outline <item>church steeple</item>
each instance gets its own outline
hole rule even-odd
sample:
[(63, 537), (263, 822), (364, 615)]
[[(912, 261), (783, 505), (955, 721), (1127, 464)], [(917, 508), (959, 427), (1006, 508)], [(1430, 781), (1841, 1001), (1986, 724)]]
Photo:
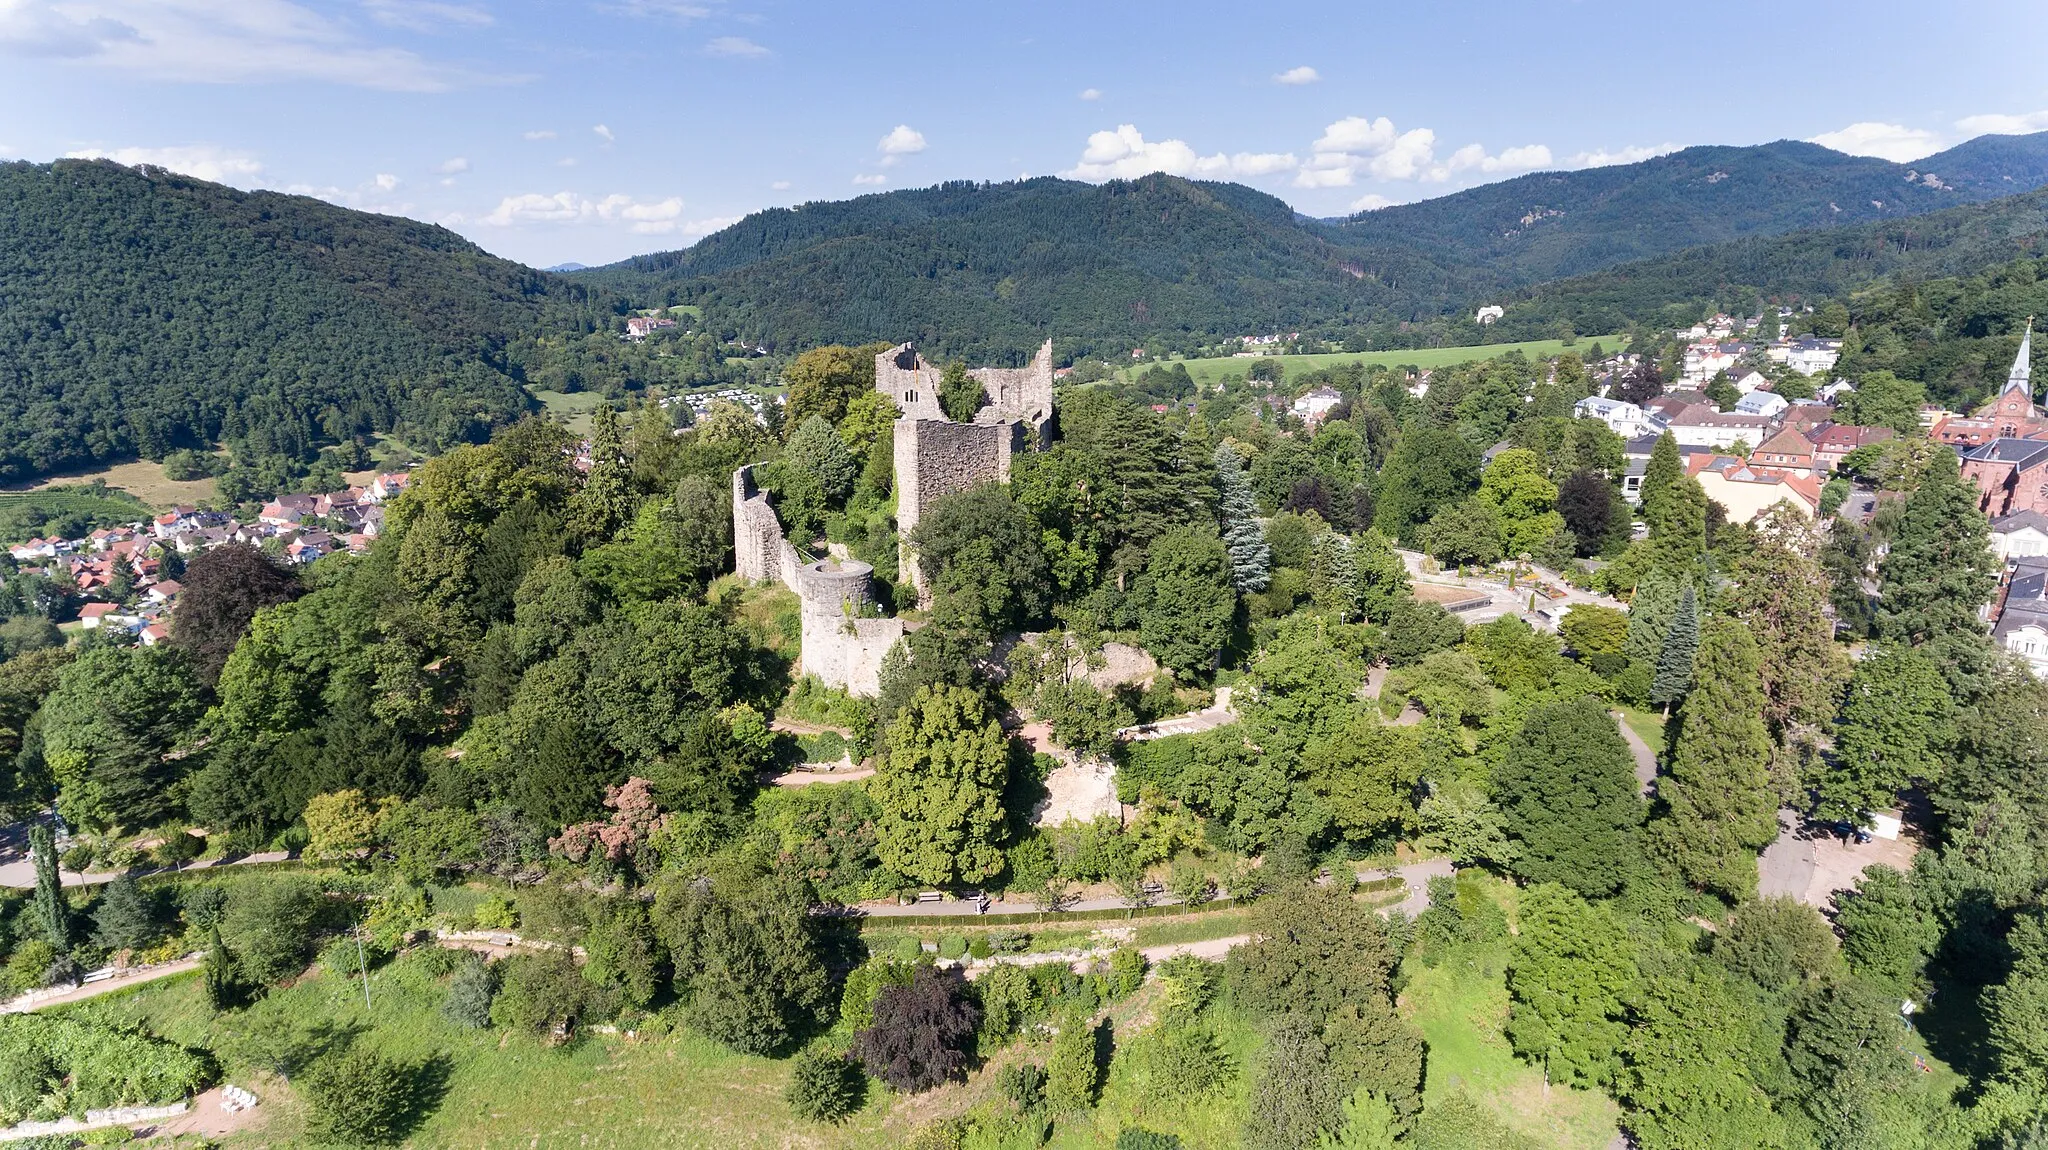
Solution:
[(2031, 335), (2032, 317), (2030, 316), (2015, 360), (2010, 370), (2005, 390), (2010, 391), (2017, 390), (2031, 398)]

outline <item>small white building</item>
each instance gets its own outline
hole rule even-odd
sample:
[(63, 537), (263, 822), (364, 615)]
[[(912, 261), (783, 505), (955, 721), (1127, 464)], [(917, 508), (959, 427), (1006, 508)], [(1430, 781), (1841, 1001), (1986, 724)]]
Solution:
[(1793, 370), (1809, 376), (1821, 374), (1832, 370), (1840, 358), (1842, 341), (1834, 339), (1809, 339), (1794, 340), (1787, 349), (1786, 365)]
[(1733, 409), (1739, 413), (1774, 418), (1784, 412), (1790, 405), (1788, 400), (1774, 392), (1753, 390), (1742, 396)]
[(2048, 517), (2031, 509), (2022, 509), (1992, 520), (1990, 526), (1990, 542), (1993, 550), (1999, 559), (2009, 561), (2024, 557), (2048, 556)]
[(1575, 417), (1600, 420), (1625, 440), (1634, 439), (1643, 435), (1661, 433), (1664, 422), (1634, 403), (1595, 396), (1582, 399), (1575, 404), (1573, 411)]
[(1295, 400), (1291, 408), (1294, 414), (1310, 425), (1320, 423), (1342, 400), (1341, 394), (1333, 388), (1321, 386), (1311, 390)]
[(1722, 413), (1703, 403), (1691, 405), (1670, 419), (1668, 428), (1678, 444), (1685, 446), (1729, 448), (1739, 441), (1754, 447), (1764, 441), (1773, 431), (1773, 421), (1767, 417), (1739, 412)]
[(1730, 372), (1733, 384), (1741, 394), (1746, 395), (1760, 388), (1768, 387), (1771, 381), (1759, 371), (1752, 369), (1745, 371)]

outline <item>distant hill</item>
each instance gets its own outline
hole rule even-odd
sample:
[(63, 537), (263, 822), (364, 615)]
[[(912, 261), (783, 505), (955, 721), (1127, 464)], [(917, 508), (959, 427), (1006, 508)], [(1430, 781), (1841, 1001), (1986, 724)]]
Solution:
[(553, 273), (565, 273), (586, 270), (587, 265), (575, 262), (566, 262), (548, 267), (544, 270)]
[(1306, 327), (1343, 328), (1468, 314), (1473, 304), (1541, 282), (1735, 238), (1902, 219), (2048, 184), (2048, 133), (2019, 137), (1984, 137), (1908, 166), (1800, 143), (1694, 148), (1630, 165), (1536, 174), (1336, 221), (1301, 218), (1279, 200), (1249, 188), (1156, 175), (1096, 185), (1046, 178), (999, 184), (957, 183), (759, 212), (687, 249), (644, 256), (573, 276), (646, 302), (708, 302), (743, 331), (781, 348), (872, 338), (880, 332), (921, 339), (947, 354), (1014, 353), (1053, 333), (1080, 350), (1114, 352), (1165, 330), (1211, 334)]
[(156, 169), (68, 159), (50, 164), (0, 163), (0, 481), (227, 440), (245, 461), (272, 459), (303, 464), (323, 443), (396, 429), (409, 441), (431, 447), (481, 437), (531, 404), (504, 354), (511, 340), (535, 330), (546, 313), (576, 312), (588, 289), (492, 256), (446, 229), (399, 218), (356, 212), (305, 197), (236, 190)]
[(1507, 304), (1507, 315), (1493, 326), (1501, 339), (1568, 326), (1580, 331), (1609, 331), (1689, 313), (1744, 289), (1805, 301), (1846, 295), (1882, 279), (1912, 281), (1968, 275), (2022, 256), (2037, 256), (2048, 249), (2048, 188), (1905, 219), (1768, 237), (1754, 237), (1690, 250), (1533, 287)]

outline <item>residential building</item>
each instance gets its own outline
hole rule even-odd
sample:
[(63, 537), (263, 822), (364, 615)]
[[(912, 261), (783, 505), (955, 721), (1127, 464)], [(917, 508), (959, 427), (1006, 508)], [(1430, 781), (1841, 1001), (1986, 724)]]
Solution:
[(1990, 524), (1990, 540), (1993, 551), (2001, 560), (2010, 561), (2020, 558), (2048, 556), (2048, 515), (2027, 508), (1993, 519)]
[(1960, 465), (1962, 477), (1978, 487), (1980, 509), (1995, 518), (2020, 510), (2048, 511), (2048, 441), (2011, 438), (1999, 438), (1963, 452)]
[(1730, 372), (1731, 380), (1738, 391), (1746, 395), (1762, 388), (1768, 389), (1772, 382), (1759, 371), (1752, 369), (1745, 371), (1738, 369)]
[(1341, 393), (1327, 386), (1318, 386), (1293, 401), (1291, 409), (1295, 415), (1311, 426), (1318, 424), (1342, 401)]
[(1733, 409), (1738, 413), (1773, 418), (1778, 417), (1790, 406), (1790, 402), (1782, 396), (1770, 391), (1752, 390), (1742, 396)]
[(1730, 522), (1749, 523), (1775, 504), (1786, 502), (1810, 518), (1818, 516), (1820, 482), (1812, 476), (1765, 474), (1751, 468), (1738, 458), (1724, 455), (1701, 455), (1688, 460), (1688, 471), (1701, 485), (1709, 499), (1722, 505)]
[(1806, 338), (1792, 341), (1787, 350), (1786, 366), (1805, 375), (1817, 375), (1833, 370), (1841, 354), (1842, 340)]
[(1768, 417), (1737, 412), (1723, 413), (1715, 410), (1710, 404), (1693, 404), (1669, 420), (1668, 430), (1681, 445), (1727, 448), (1740, 441), (1754, 446), (1767, 438), (1775, 428), (1774, 422)]
[(1806, 434), (1812, 445), (1815, 464), (1820, 471), (1830, 472), (1851, 452), (1863, 446), (1892, 439), (1896, 435), (1892, 428), (1830, 423), (1819, 424)]
[(2036, 675), (2048, 675), (2048, 557), (2021, 557), (2013, 562), (2002, 587), (2002, 598), (1994, 605), (1992, 636), (1997, 645), (2027, 661)]
[(1593, 396), (1582, 399), (1575, 404), (1573, 411), (1574, 417), (1597, 419), (1625, 440), (1634, 439), (1647, 434), (1653, 435), (1663, 430), (1663, 421), (1636, 404), (1614, 399)]
[(1747, 461), (1751, 469), (1762, 475), (1812, 477), (1817, 469), (1813, 445), (1807, 436), (1796, 430), (1788, 428), (1780, 431), (1753, 450)]

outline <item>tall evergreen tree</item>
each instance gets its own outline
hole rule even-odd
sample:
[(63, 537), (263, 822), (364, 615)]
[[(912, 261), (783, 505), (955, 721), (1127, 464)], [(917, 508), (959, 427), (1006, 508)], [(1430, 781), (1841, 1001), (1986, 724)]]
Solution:
[(1682, 577), (1689, 575), (1706, 551), (1706, 528), (1709, 500), (1697, 479), (1681, 475), (1660, 497), (1654, 510), (1645, 512), (1649, 531), (1648, 547), (1653, 566)]
[(1640, 487), (1640, 506), (1646, 522), (1661, 508), (1664, 495), (1684, 474), (1683, 462), (1674, 436), (1668, 430), (1661, 434), (1653, 447)]
[(1506, 816), (1507, 830), (1522, 846), (1513, 870), (1533, 882), (1559, 882), (1589, 897), (1605, 897), (1617, 890), (1639, 851), (1638, 833), (1644, 813), (1632, 756), (1605, 707), (1596, 699), (1588, 697), (1538, 708), (1531, 713), (1494, 777), (1495, 794)]
[(1815, 739), (1832, 720), (1840, 693), (1850, 674), (1849, 661), (1834, 637), (1834, 621), (1829, 612), (1831, 581), (1816, 557), (1821, 552), (1821, 531), (1805, 517), (1780, 503), (1757, 521), (1757, 545), (1736, 564), (1732, 606), (1755, 639), (1759, 654), (1758, 677), (1764, 697), (1763, 716), (1773, 742), (1771, 775), (1782, 801), (1796, 798), (1801, 765), (1812, 757)]
[(1221, 499), (1220, 516), (1224, 526), (1223, 539), (1230, 553), (1232, 583), (1240, 593), (1264, 591), (1270, 582), (1271, 553), (1257, 520), (1257, 505), (1251, 482), (1236, 451), (1227, 441), (1216, 446), (1213, 459), (1218, 476), (1218, 488)]
[(1638, 583), (1630, 599), (1627, 637), (1623, 653), (1632, 662), (1653, 670), (1663, 648), (1665, 637), (1686, 585), (1665, 571), (1651, 569)]
[(593, 413), (590, 468), (583, 485), (570, 500), (570, 518), (572, 527), (586, 538), (600, 542), (609, 540), (618, 529), (632, 518), (633, 496), (630, 487), (630, 467), (626, 460), (617, 415), (609, 403), (599, 403)]
[(1875, 622), (1878, 636), (1916, 647), (1932, 647), (1934, 656), (1954, 682), (1953, 672), (1968, 661), (1967, 653), (1958, 649), (1958, 639), (1967, 643), (1985, 633), (1976, 611), (1992, 597), (2000, 569), (1988, 546), (1988, 522), (1977, 506), (1976, 490), (1960, 478), (1954, 453), (1934, 451), (1918, 486), (1909, 496), (1897, 532), (1879, 568), (1880, 593)]
[(1663, 707), (1667, 717), (1672, 705), (1683, 699), (1691, 688), (1694, 672), (1694, 665), (1699, 643), (1699, 626), (1696, 599), (1693, 589), (1689, 584), (1683, 591), (1658, 655), (1650, 697), (1651, 704)]
[(1652, 846), (1676, 864), (1679, 874), (1692, 885), (1738, 901), (1754, 892), (1757, 881), (1755, 855), (1776, 836), (1776, 797), (1768, 783), (1767, 765), (1770, 745), (1763, 717), (1764, 695), (1760, 683), (1758, 645), (1746, 627), (1731, 618), (1715, 618), (1709, 625), (1699, 650), (1693, 688), (1685, 698), (1670, 773), (1658, 783), (1659, 812), (1651, 827)]
[(54, 841), (54, 831), (47, 822), (38, 822), (29, 828), (29, 842), (36, 883), (32, 904), (33, 920), (39, 934), (61, 953), (69, 949), (70, 939), (69, 910), (63, 898)]
[(1507, 974), (1508, 986), (1513, 1002), (1505, 1031), (1517, 1053), (1543, 1067), (1546, 1080), (1588, 1087), (1609, 1082), (1620, 1067), (1616, 1052), (1627, 1036), (1625, 997), (1637, 977), (1636, 958), (1628, 935), (1604, 905), (1591, 905), (1573, 892), (1555, 884), (1539, 882), (1522, 895)]
[(1943, 766), (1939, 753), (1952, 741), (1954, 705), (1938, 666), (1927, 655), (1908, 647), (1879, 645), (1858, 664), (1847, 690), (1836, 730), (1835, 754), (1816, 779), (1820, 814), (1835, 818), (1861, 819), (1866, 813), (1891, 807), (1898, 792), (1916, 780), (1937, 778)]

